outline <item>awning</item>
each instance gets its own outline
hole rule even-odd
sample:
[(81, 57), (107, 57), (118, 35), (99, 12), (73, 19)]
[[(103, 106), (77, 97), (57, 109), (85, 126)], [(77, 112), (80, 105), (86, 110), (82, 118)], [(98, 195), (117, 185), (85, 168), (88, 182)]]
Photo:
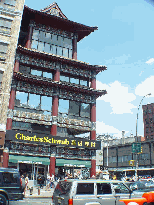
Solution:
[(56, 166), (71, 167), (75, 167), (73, 168), (78, 167), (79, 169), (79, 167), (83, 168), (81, 167), (91, 168), (91, 161), (79, 160), (74, 160), (60, 159), (56, 159)]
[(45, 157), (35, 157), (29, 156), (13, 155), (9, 155), (9, 162), (16, 163), (24, 163), (35, 164), (33, 163), (38, 164), (49, 165), (50, 163), (50, 162), (49, 158)]

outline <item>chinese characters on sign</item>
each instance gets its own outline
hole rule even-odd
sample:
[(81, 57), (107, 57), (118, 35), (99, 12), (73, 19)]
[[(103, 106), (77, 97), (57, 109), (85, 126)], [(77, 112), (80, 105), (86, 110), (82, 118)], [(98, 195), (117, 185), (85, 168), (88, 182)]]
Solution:
[(6, 134), (6, 140), (10, 140), (24, 142), (30, 142), (38, 144), (38, 143), (52, 145), (60, 146), (75, 147), (80, 148), (97, 149), (101, 149), (101, 145), (100, 141), (88, 140), (80, 138), (68, 138), (64, 137), (54, 136), (49, 135), (45, 136), (41, 134), (37, 134), (21, 132), (13, 131), (7, 131)]

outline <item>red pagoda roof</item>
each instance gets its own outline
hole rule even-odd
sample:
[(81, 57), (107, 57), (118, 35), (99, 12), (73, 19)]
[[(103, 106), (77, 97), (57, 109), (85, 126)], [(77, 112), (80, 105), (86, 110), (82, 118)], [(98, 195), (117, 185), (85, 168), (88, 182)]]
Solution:
[[(57, 4), (56, 5), (56, 9), (54, 8), (50, 8), (54, 5), (49, 6), (49, 10), (47, 6), (47, 8), (40, 11), (35, 10), (28, 7), (29, 6), (24, 6), (24, 9), (22, 22), (22, 26), (28, 26), (31, 20), (35, 21), (36, 23), (41, 24), (48, 26), (50, 26), (54, 28), (59, 29), (70, 32), (79, 34), (78, 35), (78, 39), (77, 40), (78, 42), (86, 36), (87, 36), (92, 32), (93, 32), (99, 28), (97, 27), (92, 27), (88, 26), (72, 21), (68, 20), (66, 16), (61, 12)], [(48, 11), (52, 10), (50, 9), (54, 9), (60, 12), (59, 13), (60, 16), (52, 15), (52, 13)]]

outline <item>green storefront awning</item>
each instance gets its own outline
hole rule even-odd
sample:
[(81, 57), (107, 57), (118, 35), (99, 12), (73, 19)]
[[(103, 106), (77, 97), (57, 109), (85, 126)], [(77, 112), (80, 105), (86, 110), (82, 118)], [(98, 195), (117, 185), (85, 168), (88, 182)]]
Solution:
[(71, 167), (75, 167), (73, 168), (78, 167), (78, 168), (81, 167), (91, 168), (91, 161), (79, 160), (74, 160), (60, 159), (56, 159), (56, 166)]
[(9, 155), (9, 162), (16, 163), (25, 163), (34, 164), (34, 163), (38, 164), (49, 165), (50, 163), (50, 162), (49, 158), (39, 157), (26, 156), (16, 155)]

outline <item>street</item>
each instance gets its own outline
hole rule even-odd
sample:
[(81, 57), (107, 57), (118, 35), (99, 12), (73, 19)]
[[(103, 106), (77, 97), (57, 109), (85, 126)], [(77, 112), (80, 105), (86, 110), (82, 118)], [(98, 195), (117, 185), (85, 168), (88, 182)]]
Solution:
[(24, 198), (23, 200), (17, 201), (10, 201), (10, 203), (8, 204), (13, 205), (30, 205), (37, 204), (48, 205), (52, 205), (53, 203), (52, 202), (52, 198), (50, 197), (48, 198)]

